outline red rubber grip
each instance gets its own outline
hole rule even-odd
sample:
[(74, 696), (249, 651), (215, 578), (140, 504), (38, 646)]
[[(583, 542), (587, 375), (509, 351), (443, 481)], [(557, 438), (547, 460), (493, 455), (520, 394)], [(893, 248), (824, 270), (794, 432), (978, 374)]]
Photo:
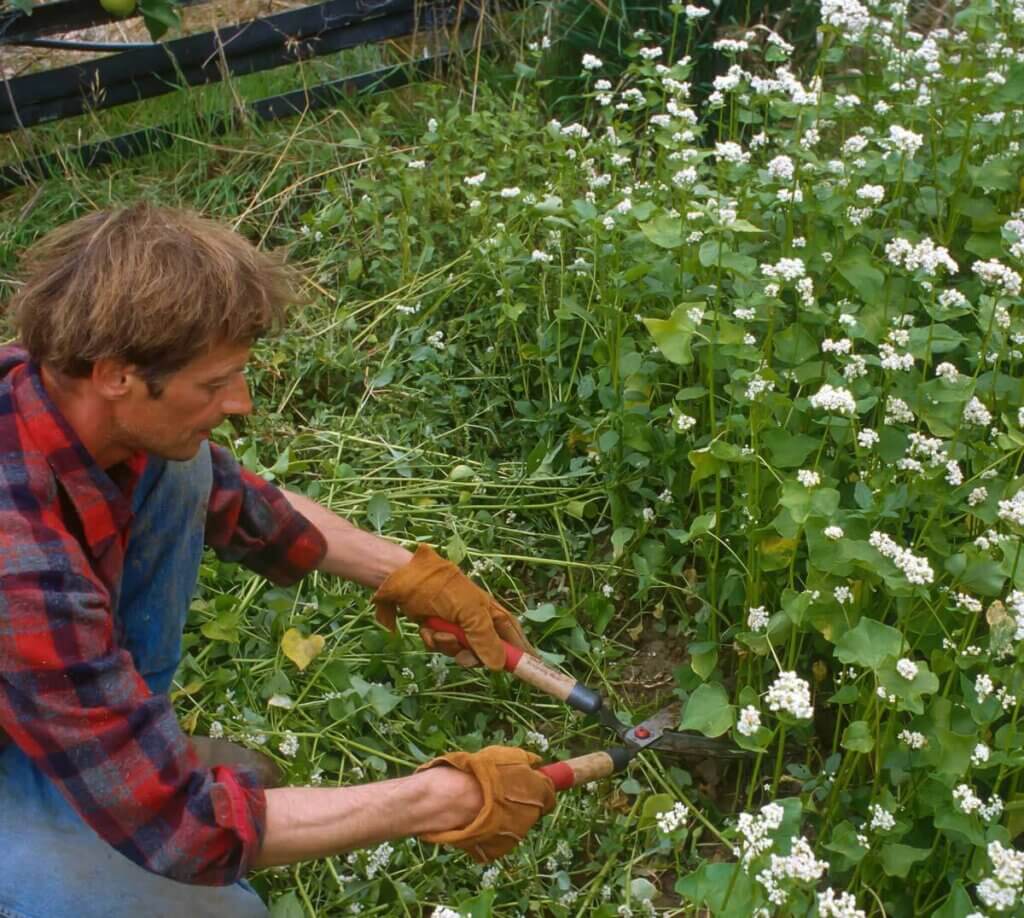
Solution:
[[(441, 619), (437, 617), (430, 617), (425, 620), (425, 625), (431, 629), (444, 632), (455, 636), (463, 648), (472, 650), (464, 630), (458, 625)], [(502, 640), (505, 654), (505, 660), (504, 669), (510, 673), (514, 672), (523, 655), (524, 651)]]
[(554, 785), (556, 792), (571, 789), (575, 783), (575, 774), (572, 768), (565, 762), (554, 762), (536, 769), (551, 779)]

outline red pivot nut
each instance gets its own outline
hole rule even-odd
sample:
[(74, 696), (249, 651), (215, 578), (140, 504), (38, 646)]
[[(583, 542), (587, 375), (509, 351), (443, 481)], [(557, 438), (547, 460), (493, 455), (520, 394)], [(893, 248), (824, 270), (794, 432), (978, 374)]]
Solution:
[(635, 729), (634, 733), (636, 737), (640, 739), (645, 739), (650, 737), (650, 731), (646, 728), (641, 726)]

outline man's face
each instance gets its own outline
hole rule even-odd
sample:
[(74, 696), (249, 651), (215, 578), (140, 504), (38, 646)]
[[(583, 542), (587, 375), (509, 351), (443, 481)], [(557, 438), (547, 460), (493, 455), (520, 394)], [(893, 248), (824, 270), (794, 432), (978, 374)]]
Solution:
[(250, 344), (221, 344), (192, 361), (167, 379), (160, 398), (152, 398), (144, 379), (131, 373), (130, 394), (116, 406), (114, 438), (123, 446), (133, 450), (141, 450), (169, 460), (185, 461), (196, 455), (203, 440), (229, 415), (248, 415), (252, 405), (244, 372), (251, 350)]

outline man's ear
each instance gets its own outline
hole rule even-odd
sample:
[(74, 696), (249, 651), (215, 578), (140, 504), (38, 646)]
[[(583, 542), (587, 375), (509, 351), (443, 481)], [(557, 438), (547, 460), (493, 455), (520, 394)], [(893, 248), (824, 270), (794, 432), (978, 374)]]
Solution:
[(127, 396), (137, 381), (134, 371), (134, 366), (123, 361), (113, 358), (101, 358), (93, 363), (91, 376), (91, 380), (98, 394), (109, 400), (120, 400)]

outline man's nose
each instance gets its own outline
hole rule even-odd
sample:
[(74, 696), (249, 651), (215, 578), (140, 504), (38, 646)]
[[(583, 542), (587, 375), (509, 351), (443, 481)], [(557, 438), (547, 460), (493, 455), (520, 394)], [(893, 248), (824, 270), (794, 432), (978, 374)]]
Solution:
[(224, 415), (249, 415), (252, 411), (253, 406), (249, 391), (248, 383), (245, 377), (240, 375), (237, 382), (233, 384), (222, 403), (222, 411)]

